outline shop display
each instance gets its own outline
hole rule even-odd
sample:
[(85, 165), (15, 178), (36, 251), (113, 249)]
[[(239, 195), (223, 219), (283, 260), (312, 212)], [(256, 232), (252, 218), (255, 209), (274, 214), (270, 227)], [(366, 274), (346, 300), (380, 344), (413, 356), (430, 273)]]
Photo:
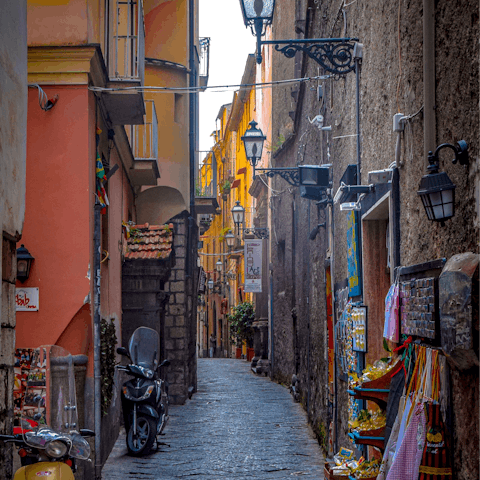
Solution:
[(435, 278), (414, 279), (410, 281), (400, 283), (400, 297), (401, 303), (400, 307), (401, 313), (401, 329), (403, 334), (408, 335), (413, 335), (426, 338), (435, 339), (436, 333), (436, 307), (435, 303), (436, 293), (436, 283)]
[(361, 352), (367, 352), (367, 306), (358, 306), (352, 308), (352, 314), (351, 312), (353, 333), (352, 339), (353, 343), (352, 347), (354, 351)]
[(386, 424), (386, 417), (385, 412), (378, 410), (374, 411), (370, 410), (361, 410), (357, 418), (353, 419), (349, 421), (349, 428), (358, 433), (362, 435), (368, 434), (369, 431), (377, 431), (384, 428)]
[(14, 370), (15, 374), (14, 393), (14, 415), (17, 419), (21, 416), (33, 419), (39, 423), (44, 423), (45, 419), (46, 387), (46, 363), (40, 364), (33, 349), (16, 349), (15, 354), (15, 365)]

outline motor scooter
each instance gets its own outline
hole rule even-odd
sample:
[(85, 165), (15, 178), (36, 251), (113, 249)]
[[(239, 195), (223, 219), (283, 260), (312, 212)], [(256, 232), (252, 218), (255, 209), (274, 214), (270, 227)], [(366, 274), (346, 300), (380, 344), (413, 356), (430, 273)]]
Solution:
[(124, 347), (117, 348), (117, 353), (125, 356), (132, 362), (126, 366), (116, 366), (120, 370), (134, 377), (122, 385), (121, 399), (126, 433), (126, 443), (129, 454), (133, 456), (147, 455), (152, 449), (155, 441), (159, 435), (163, 432), (168, 420), (168, 383), (159, 376), (158, 368), (170, 366), (168, 358), (158, 365), (160, 354), (160, 341), (158, 331), (145, 327), (138, 327), (129, 339), (128, 350)]
[(20, 415), (15, 419), (14, 435), (0, 435), (0, 441), (14, 443), (18, 450), (22, 466), (15, 474), (13, 480), (36, 480), (40, 477), (45, 477), (49, 480), (74, 480), (74, 473), (77, 469), (76, 460), (88, 460), (90, 455), (90, 446), (85, 437), (94, 436), (94, 431), (78, 428), (78, 422), (73, 357), (69, 352), (58, 346), (42, 346), (35, 350), (20, 409)]

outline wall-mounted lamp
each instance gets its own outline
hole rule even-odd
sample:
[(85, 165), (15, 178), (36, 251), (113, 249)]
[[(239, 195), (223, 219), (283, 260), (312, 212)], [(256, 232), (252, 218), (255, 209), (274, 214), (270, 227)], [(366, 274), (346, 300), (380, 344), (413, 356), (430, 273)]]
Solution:
[(256, 59), (258, 64), (262, 63), (262, 56), (261, 49), (262, 45), (275, 45), (275, 49), (281, 52), (288, 58), (293, 58), (298, 51), (303, 52), (325, 69), (335, 74), (341, 75), (352, 71), (355, 67), (356, 50), (360, 50), (354, 42), (359, 40), (350, 38), (310, 39), (262, 40), (261, 37), (265, 35), (267, 26), (272, 24), (275, 7), (275, 0), (240, 0), (244, 22), (246, 27), (251, 27), (253, 35), (257, 37), (257, 52)]
[(213, 279), (209, 279), (207, 283), (208, 288), (211, 292), (213, 290), (214, 284)]
[(244, 221), (245, 211), (244, 207), (240, 205), (240, 201), (236, 201), (236, 202), (235, 206), (231, 210), (234, 223), (237, 229), (239, 230), (243, 224)]
[(28, 279), (30, 272), (31, 265), (34, 258), (24, 246), (23, 243), (20, 248), (17, 249), (17, 279), (23, 283)]
[(448, 143), (442, 144), (436, 148), (434, 154), (430, 151), (428, 157), (429, 165), (427, 169), (429, 173), (422, 177), (417, 194), (420, 196), (429, 220), (441, 222), (441, 226), (444, 226), (444, 222), (455, 215), (455, 185), (445, 172), (439, 172), (439, 162), (438, 153), (445, 148), (449, 148), (454, 151), (455, 157), (452, 161), (453, 164), (467, 165), (469, 161), (468, 156), (468, 146), (466, 141), (460, 140), (456, 146)]
[(219, 259), (216, 263), (215, 265), (216, 267), (217, 272), (221, 273), (223, 269), (223, 262)]
[(230, 231), (227, 233), (226, 233), (224, 237), (227, 245), (230, 248), (234, 246), (235, 239), (235, 235)]

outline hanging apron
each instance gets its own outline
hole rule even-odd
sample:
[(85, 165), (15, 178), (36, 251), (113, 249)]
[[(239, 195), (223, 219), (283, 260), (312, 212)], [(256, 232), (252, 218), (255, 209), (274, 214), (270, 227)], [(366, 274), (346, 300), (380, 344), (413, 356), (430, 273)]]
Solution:
[(426, 432), (426, 421), (424, 405), (419, 402), (415, 407), (405, 432), (402, 442), (398, 451), (395, 456), (393, 463), (388, 473), (386, 480), (418, 480), (419, 468), (424, 449)]

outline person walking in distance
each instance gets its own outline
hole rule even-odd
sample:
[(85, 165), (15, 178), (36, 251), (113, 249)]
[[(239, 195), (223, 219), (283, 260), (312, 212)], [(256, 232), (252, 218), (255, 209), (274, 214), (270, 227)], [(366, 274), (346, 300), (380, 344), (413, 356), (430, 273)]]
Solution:
[(212, 333), (209, 340), (210, 342), (210, 358), (213, 358), (214, 356), (216, 344), (216, 338), (213, 333)]

